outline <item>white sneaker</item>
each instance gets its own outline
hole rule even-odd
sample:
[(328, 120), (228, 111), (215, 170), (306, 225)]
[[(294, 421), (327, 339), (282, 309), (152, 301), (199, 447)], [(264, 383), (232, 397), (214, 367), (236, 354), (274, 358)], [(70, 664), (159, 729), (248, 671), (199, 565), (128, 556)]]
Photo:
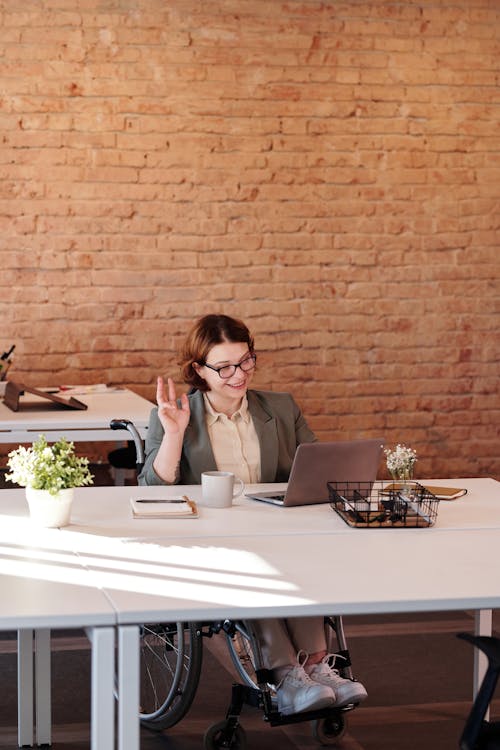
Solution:
[(301, 664), (300, 651), (297, 660), (297, 665), (290, 670), (276, 687), (276, 692), (279, 712), (286, 715), (333, 706), (335, 702), (335, 695), (331, 687), (312, 680), (305, 671), (303, 665), (307, 659), (307, 653), (304, 660)]
[(367, 692), (363, 685), (359, 682), (341, 677), (338, 670), (330, 667), (329, 660), (333, 655), (326, 655), (321, 662), (310, 667), (307, 670), (309, 676), (312, 681), (331, 688), (336, 697), (335, 706), (339, 708), (352, 703), (359, 703), (367, 698)]

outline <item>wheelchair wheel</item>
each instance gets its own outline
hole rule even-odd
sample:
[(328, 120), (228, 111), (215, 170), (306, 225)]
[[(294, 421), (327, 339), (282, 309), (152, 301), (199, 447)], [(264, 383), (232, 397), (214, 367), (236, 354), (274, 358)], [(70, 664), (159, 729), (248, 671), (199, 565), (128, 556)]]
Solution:
[(142, 626), (140, 635), (141, 643), (140, 670), (140, 719), (143, 726), (152, 730), (159, 731), (173, 726), (182, 719), (191, 706), (198, 685), (202, 661), (202, 644), (201, 629), (197, 623), (172, 623), (148, 624)]
[(336, 715), (318, 719), (312, 722), (312, 736), (322, 745), (336, 745), (339, 740), (344, 736), (346, 729), (346, 721), (343, 715), (340, 712)]
[(236, 631), (233, 636), (226, 633), (226, 639), (230, 656), (235, 667), (244, 684), (252, 688), (258, 689), (254, 663), (254, 657), (251, 645), (251, 640), (243, 622), (235, 622)]
[(227, 748), (230, 750), (243, 750), (247, 747), (246, 736), (243, 728), (239, 725), (236, 726), (232, 734), (232, 738), (229, 745), (224, 736), (224, 731), (227, 725), (227, 721), (221, 721), (208, 728), (204, 736), (204, 750), (218, 750), (222, 748)]

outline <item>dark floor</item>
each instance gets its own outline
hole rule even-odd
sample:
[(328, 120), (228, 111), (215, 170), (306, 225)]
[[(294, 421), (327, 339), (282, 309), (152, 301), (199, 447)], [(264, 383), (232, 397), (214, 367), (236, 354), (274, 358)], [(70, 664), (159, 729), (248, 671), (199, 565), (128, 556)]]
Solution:
[[(457, 632), (474, 629), (472, 612), (455, 612), (424, 615), (352, 617), (343, 619), (355, 673), (368, 689), (369, 697), (363, 705), (349, 714), (347, 732), (337, 746), (342, 750), (457, 750), (459, 738), (471, 701), (473, 648), (455, 637)], [(53, 633), (52, 667), (53, 671), (53, 747), (57, 750), (83, 750), (89, 748), (89, 695), (90, 665), (88, 644), (82, 631)], [(203, 734), (210, 725), (224, 718), (228, 705), (233, 674), (222, 636), (204, 640), (204, 661), (197, 695), (189, 713), (177, 726), (160, 735), (141, 729), (141, 750), (202, 750)], [(248, 750), (304, 750), (318, 747), (308, 722), (273, 728), (264, 723), (257, 709), (245, 708), (241, 722), (246, 732)], [(14, 750), (17, 746), (16, 633), (0, 633), (0, 664), (3, 681), (0, 703), (0, 750)], [(112, 484), (106, 467), (93, 467), (97, 484)], [(495, 633), (500, 634), (500, 617), (495, 614)], [(493, 715), (500, 715), (500, 702), (494, 702)]]

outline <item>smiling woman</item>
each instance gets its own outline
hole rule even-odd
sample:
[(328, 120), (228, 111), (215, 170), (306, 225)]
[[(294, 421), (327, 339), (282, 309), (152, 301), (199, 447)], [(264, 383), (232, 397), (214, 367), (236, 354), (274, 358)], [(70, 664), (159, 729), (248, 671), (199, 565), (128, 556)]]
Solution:
[(256, 363), (253, 337), (244, 322), (224, 315), (207, 315), (196, 322), (188, 334), (180, 355), (181, 374), (185, 383), (192, 387), (190, 395), (182, 394), (178, 399), (173, 379), (169, 378), (166, 386), (162, 378), (158, 378), (157, 397), (158, 407), (151, 412), (146, 448), (146, 461), (139, 479), (139, 484), (200, 484), (202, 471), (231, 471), (247, 483), (287, 481), (297, 446), (303, 442), (311, 442), (316, 439), (291, 395), (250, 389)]
[[(188, 335), (181, 353), (181, 369), (184, 380), (192, 389), (189, 395), (183, 394), (178, 400), (173, 380), (169, 378), (166, 388), (162, 378), (158, 378), (157, 407), (151, 414), (146, 444), (146, 459), (139, 484), (200, 484), (202, 472), (219, 471), (230, 472), (246, 483), (287, 481), (298, 444), (316, 441), (292, 395), (250, 389), (256, 362), (253, 337), (243, 322), (224, 315), (208, 315), (197, 321)], [(340, 707), (363, 700), (367, 694), (361, 683), (344, 678), (329, 664), (323, 617), (255, 620), (253, 626), (265, 666), (273, 671), (279, 710), (284, 715), (336, 705)], [(197, 582), (198, 594), (210, 595), (210, 584)], [(231, 588), (229, 595), (233, 602), (238, 590)], [(277, 603), (275, 591), (268, 600)], [(259, 592), (259, 597), (267, 598), (268, 592)], [(256, 574), (250, 568), (247, 575)]]

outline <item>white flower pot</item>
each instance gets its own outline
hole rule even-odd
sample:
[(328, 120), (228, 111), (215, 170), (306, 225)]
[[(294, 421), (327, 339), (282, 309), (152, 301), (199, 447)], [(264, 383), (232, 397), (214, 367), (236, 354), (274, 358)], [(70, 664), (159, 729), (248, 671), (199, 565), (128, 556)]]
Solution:
[(68, 525), (70, 521), (71, 509), (73, 499), (74, 489), (72, 488), (62, 490), (56, 495), (52, 495), (46, 490), (40, 490), (26, 487), (26, 496), (29, 507), (32, 522), (39, 527), (56, 528)]

